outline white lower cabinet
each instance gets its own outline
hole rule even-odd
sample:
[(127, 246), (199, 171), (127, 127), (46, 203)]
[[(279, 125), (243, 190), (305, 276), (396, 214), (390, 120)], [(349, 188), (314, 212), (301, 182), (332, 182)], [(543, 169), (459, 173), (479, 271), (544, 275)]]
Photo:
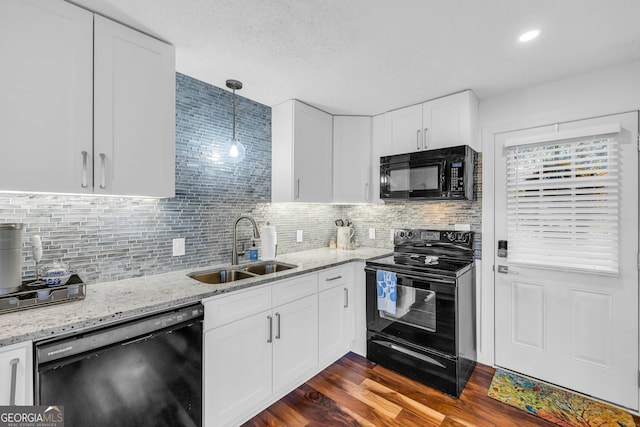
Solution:
[(0, 406), (15, 405), (33, 405), (33, 374), (32, 341), (26, 342), (0, 348)]
[[(275, 396), (279, 397), (307, 379), (314, 373), (318, 363), (318, 302), (317, 298), (318, 274), (310, 274), (277, 282), (244, 292), (229, 294), (203, 301), (205, 308), (204, 363), (204, 418), (206, 427), (237, 425), (268, 405)], [(245, 307), (252, 307), (254, 311), (246, 310)]]
[(344, 266), (325, 270), (319, 274), (319, 284), (320, 290), (318, 298), (319, 312), (319, 363), (322, 368), (332, 363), (350, 350), (354, 332), (353, 267), (350, 263)]

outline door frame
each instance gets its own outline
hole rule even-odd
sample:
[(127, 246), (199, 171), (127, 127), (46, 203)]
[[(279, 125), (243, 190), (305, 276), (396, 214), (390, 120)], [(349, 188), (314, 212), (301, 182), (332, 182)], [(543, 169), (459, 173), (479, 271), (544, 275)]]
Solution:
[[(521, 130), (567, 122), (583, 120), (599, 117), (638, 111), (640, 107), (621, 111), (589, 113), (581, 112), (569, 114), (558, 117), (548, 117), (536, 120), (530, 118), (489, 128), (481, 128), (482, 166), (482, 237), (482, 257), (484, 267), (480, 272), (480, 284), (477, 290), (478, 320), (478, 362), (495, 367), (495, 274), (494, 269), (497, 246), (496, 239), (494, 218), (495, 210), (495, 181), (494, 172), (495, 164), (494, 160), (496, 152), (495, 147), (495, 138), (496, 134)], [(640, 312), (640, 299), (637, 303)], [(639, 331), (640, 329), (640, 315), (639, 320)]]

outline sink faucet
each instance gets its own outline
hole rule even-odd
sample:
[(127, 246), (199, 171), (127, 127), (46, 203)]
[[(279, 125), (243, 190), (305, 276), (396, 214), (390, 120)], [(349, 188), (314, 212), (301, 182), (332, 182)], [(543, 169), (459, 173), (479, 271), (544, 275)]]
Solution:
[(256, 239), (260, 238), (260, 234), (257, 225), (255, 221), (251, 216), (245, 215), (241, 215), (235, 219), (233, 230), (233, 241), (232, 256), (232, 260), (231, 265), (238, 265), (237, 237), (237, 226), (240, 220), (245, 219), (249, 220), (253, 226), (253, 234)]

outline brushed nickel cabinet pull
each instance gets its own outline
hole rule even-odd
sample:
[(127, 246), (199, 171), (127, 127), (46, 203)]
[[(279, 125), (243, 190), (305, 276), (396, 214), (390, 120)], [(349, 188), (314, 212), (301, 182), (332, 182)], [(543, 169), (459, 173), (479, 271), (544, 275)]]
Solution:
[(277, 320), (277, 332), (275, 338), (276, 339), (281, 339), (281, 318), (280, 313), (276, 313), (275, 315)]
[(273, 341), (273, 326), (272, 317), (273, 316), (269, 315), (267, 317), (269, 324), (269, 338), (267, 339), (267, 343), (272, 343)]
[(345, 298), (344, 308), (348, 308), (349, 304), (349, 293), (347, 288), (344, 288), (344, 300)]
[(428, 148), (428, 128), (424, 128), (423, 137), (423, 148), (426, 149)]
[(422, 132), (419, 130), (417, 130), (417, 139), (416, 137), (417, 145), (417, 150), (420, 150), (421, 146), (420, 133)]
[(330, 278), (325, 279), (327, 282), (337, 280), (343, 278), (341, 277), (343, 276), (340, 275)]
[(87, 180), (87, 162), (88, 152), (86, 151), (82, 151), (81, 153), (83, 158), (82, 167), (82, 181), (81, 186), (82, 188), (86, 188), (88, 187)]
[(106, 154), (104, 153), (100, 153), (101, 163), (101, 181), (100, 188), (102, 189), (106, 189), (106, 180), (105, 176), (106, 160)]
[(10, 393), (9, 406), (15, 406), (17, 381), (17, 366), (19, 362), (19, 358), (15, 358), (10, 361), (11, 369), (11, 376)]

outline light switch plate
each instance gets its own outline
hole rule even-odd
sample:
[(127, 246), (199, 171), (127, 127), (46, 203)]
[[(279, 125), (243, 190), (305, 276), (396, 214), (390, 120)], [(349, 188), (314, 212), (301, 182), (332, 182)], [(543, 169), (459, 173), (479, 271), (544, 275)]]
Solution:
[(303, 230), (297, 230), (296, 240), (298, 243), (303, 242)]
[(176, 238), (172, 240), (173, 246), (173, 256), (181, 256), (185, 255), (185, 238)]
[(369, 228), (368, 232), (369, 234), (369, 239), (375, 239), (375, 228)]

